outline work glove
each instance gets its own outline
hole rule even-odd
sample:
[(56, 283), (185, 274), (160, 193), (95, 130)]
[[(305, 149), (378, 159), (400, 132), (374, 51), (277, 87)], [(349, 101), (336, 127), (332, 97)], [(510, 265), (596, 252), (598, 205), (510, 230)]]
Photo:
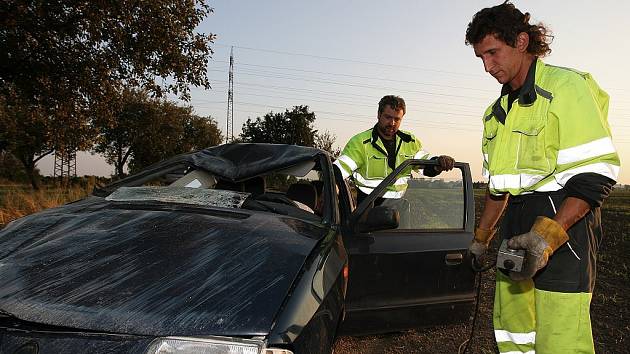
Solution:
[(469, 252), (473, 254), (476, 258), (478, 260), (487, 252), (488, 246), (490, 242), (496, 233), (496, 229), (489, 230), (485, 229), (477, 228), (476, 227), (473, 241), (469, 247)]
[(439, 165), (434, 167), (436, 172), (449, 171), (453, 169), (455, 161), (452, 157), (446, 155), (442, 155), (437, 158)]
[(549, 257), (563, 244), (569, 240), (569, 236), (559, 223), (551, 219), (543, 216), (539, 216), (529, 232), (511, 238), (508, 242), (508, 247), (512, 249), (522, 249), (526, 250), (526, 257), (524, 266), (521, 272), (510, 272), (510, 279), (517, 281), (531, 279), (536, 273), (539, 270), (546, 266)]

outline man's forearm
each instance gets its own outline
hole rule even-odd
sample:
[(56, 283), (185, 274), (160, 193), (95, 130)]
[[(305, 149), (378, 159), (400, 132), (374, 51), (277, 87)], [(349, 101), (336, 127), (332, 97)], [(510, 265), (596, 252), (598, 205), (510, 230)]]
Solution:
[(486, 188), (485, 202), (484, 200), (484, 207), (479, 223), (479, 228), (481, 229), (490, 230), (494, 229), (506, 206), (509, 196), (507, 193), (503, 195), (499, 196), (492, 195)]
[(567, 230), (588, 213), (590, 209), (590, 205), (585, 201), (579, 198), (573, 197), (567, 197), (563, 202), (557, 212), (553, 219), (559, 224), (561, 225), (564, 230)]

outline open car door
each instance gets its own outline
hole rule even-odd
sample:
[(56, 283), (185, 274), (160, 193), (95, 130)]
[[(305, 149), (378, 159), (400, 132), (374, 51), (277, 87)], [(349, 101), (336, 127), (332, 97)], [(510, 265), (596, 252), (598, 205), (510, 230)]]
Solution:
[[(471, 268), (467, 250), (473, 237), (475, 217), (472, 182), (468, 164), (458, 162), (452, 171), (444, 172), (435, 177), (422, 176), (422, 169), (438, 162), (431, 160), (407, 160), (382, 182), (352, 213), (350, 225), (352, 232), (346, 233), (343, 240), (349, 255), (349, 280), (346, 301), (346, 317), (341, 331), (351, 334), (381, 333), (442, 323), (450, 323), (467, 320), (474, 301), (475, 275)], [(397, 209), (400, 216), (398, 228), (376, 231), (367, 231), (379, 213), (370, 213), (370, 210), (391, 212), (390, 208)], [(402, 198), (395, 200), (384, 199), (381, 207), (376, 207), (389, 185), (405, 183), (409, 185)]]

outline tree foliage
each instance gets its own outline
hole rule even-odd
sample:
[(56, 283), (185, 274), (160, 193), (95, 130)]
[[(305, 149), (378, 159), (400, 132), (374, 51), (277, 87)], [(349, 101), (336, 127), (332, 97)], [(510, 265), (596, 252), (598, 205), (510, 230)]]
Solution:
[(50, 123), (45, 112), (13, 97), (2, 96), (0, 99), (0, 139), (2, 147), (5, 153), (13, 155), (17, 160), (21, 162), (33, 188), (38, 188), (37, 178), (35, 171), (35, 165), (41, 158), (53, 152), (48, 143), (53, 127), (49, 126)]
[(221, 134), (216, 122), (210, 117), (202, 117), (192, 114), (192, 107), (184, 107), (178, 106), (171, 102), (162, 102), (161, 111), (156, 114), (154, 120), (147, 125), (135, 139), (134, 149), (129, 164), (130, 172), (134, 173), (152, 164), (181, 153), (193, 151), (220, 144), (222, 140)]
[(284, 113), (279, 113), (269, 112), (262, 117), (258, 117), (254, 120), (248, 119), (242, 127), (242, 132), (239, 140), (243, 142), (271, 143), (278, 144), (291, 144), (315, 147), (328, 152), (334, 157), (340, 156), (340, 149), (333, 146), (337, 136), (328, 131), (320, 132), (314, 129), (314, 124), (316, 117), (314, 113), (309, 111), (307, 106), (295, 106), (290, 110), (286, 109)]
[(13, 155), (9, 153), (4, 151), (0, 151), (0, 180), (5, 179), (10, 181), (23, 182), (30, 182), (27, 175), (22, 163)]
[(173, 102), (149, 97), (145, 91), (133, 90), (125, 90), (118, 98), (113, 110), (109, 111), (114, 116), (97, 119), (98, 128), (101, 133), (94, 148), (95, 152), (103, 154), (109, 163), (115, 166), (116, 173), (120, 178), (124, 173), (124, 166), (128, 164), (131, 171), (137, 171), (149, 165), (177, 154), (192, 151), (219, 144), (222, 139), (219, 128), (214, 120), (210, 117), (200, 117), (193, 114), (192, 108), (179, 106)]
[(314, 146), (317, 132), (313, 127), (314, 122), (316, 118), (314, 113), (308, 111), (308, 106), (295, 106), (291, 110), (286, 109), (284, 113), (279, 113), (269, 112), (262, 117), (257, 117), (256, 120), (249, 119), (244, 123), (240, 137), (243, 142), (290, 144), (308, 146)]
[[(4, 0), (0, 6), (0, 63), (0, 87), (11, 85), (21, 97), (45, 105), (44, 98), (56, 104), (70, 98), (84, 97), (90, 101), (96, 100), (118, 88), (121, 83), (134, 87), (141, 87), (159, 95), (165, 91), (188, 97), (190, 84), (210, 88), (206, 73), (207, 61), (212, 52), (208, 45), (215, 36), (195, 33), (195, 27), (213, 10), (202, 0), (122, 0), (109, 2), (82, 0), (50, 0), (46, 1)], [(157, 84), (155, 78), (170, 78), (164, 85)]]
[(210, 88), (206, 72), (207, 62), (213, 52), (209, 46), (214, 38), (213, 34), (196, 33), (195, 28), (212, 10), (204, 0), (124, 0), (107, 2), (82, 0), (51, 0), (45, 1), (5, 0), (0, 3), (0, 105), (3, 134), (0, 142), (31, 171), (38, 160), (56, 150), (79, 150), (89, 148), (98, 134), (93, 117), (114, 117), (116, 114), (105, 114), (119, 95), (122, 87), (139, 87), (156, 96), (172, 93), (184, 99), (189, 99), (189, 85)]
[(315, 147), (322, 150), (326, 151), (331, 154), (332, 158), (337, 158), (341, 154), (341, 150), (339, 147), (335, 148), (334, 145), (336, 138), (334, 134), (328, 131), (324, 131), (324, 132), (316, 134), (315, 139)]

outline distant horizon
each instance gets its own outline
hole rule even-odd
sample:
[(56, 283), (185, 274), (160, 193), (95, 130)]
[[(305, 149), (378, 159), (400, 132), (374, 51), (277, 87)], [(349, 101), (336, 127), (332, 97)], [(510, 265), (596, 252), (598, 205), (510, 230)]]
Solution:
[[(283, 111), (297, 105), (307, 105), (316, 115), (315, 129), (332, 132), (336, 137), (335, 147), (343, 147), (351, 136), (375, 124), (378, 99), (387, 94), (398, 94), (407, 101), (407, 113), (400, 128), (412, 131), (422, 142), (424, 148), (434, 155), (448, 154), (461, 161), (470, 163), (473, 180), (481, 180), (481, 153), (482, 115), (487, 106), (499, 95), (500, 85), (484, 71), (482, 63), (464, 43), (465, 30), (473, 15), (481, 8), (496, 5), (497, 1), (478, 1), (422, 2), (407, 0), (388, 5), (385, 12), (381, 2), (341, 2), (325, 0), (314, 3), (298, 3), (280, 0), (271, 3), (248, 0), (237, 1), (218, 0), (213, 2), (214, 12), (197, 28), (201, 32), (217, 34), (213, 58), (207, 66), (212, 90), (192, 88), (190, 104), (198, 115), (214, 117), (225, 136), (227, 84), (230, 48), (234, 45), (234, 132), (236, 136), (247, 119), (261, 116), (270, 111)], [(513, 1), (517, 8), (531, 13), (533, 22), (541, 21), (553, 31), (552, 55), (543, 59), (546, 63), (573, 68), (590, 73), (610, 97), (609, 118), (614, 142), (622, 162), (618, 183), (630, 184), (630, 171), (623, 163), (630, 160), (630, 110), (630, 90), (627, 86), (626, 62), (630, 55), (630, 42), (624, 37), (627, 32), (625, 14), (630, 13), (630, 2), (603, 1), (570, 6), (541, 0)], [(78, 162), (78, 170), (83, 168), (98, 175), (115, 169), (105, 166), (102, 158), (89, 156)], [(37, 166), (44, 173), (52, 172), (51, 157), (42, 160)], [(614, 55), (600, 55), (612, 51)]]
[[(89, 177), (93, 176), (95, 177), (112, 178), (116, 177), (115, 172), (113, 165), (105, 165), (111, 167), (111, 173), (107, 174), (89, 174), (84, 172), (82, 173), (77, 172), (77, 177), (81, 178), (84, 177)], [(48, 166), (48, 161), (44, 162), (46, 168), (50, 170), (49, 172), (44, 174), (40, 169), (40, 174), (45, 177), (53, 177), (52, 169), (53, 163), (53, 156), (48, 156), (42, 160), (49, 158), (50, 162), (49, 161), (50, 166)], [(615, 188), (624, 187), (622, 188), (630, 187), (630, 183), (624, 183), (618, 182), (615, 186)], [(486, 180), (477, 180), (473, 178), (472, 183), (481, 183), (486, 184), (489, 182)], [(79, 167), (79, 163), (77, 163), (77, 170), (81, 172), (81, 168)], [(79, 152), (78, 154), (82, 153), (92, 155), (88, 152)], [(460, 162), (464, 162), (469, 163), (464, 161), (457, 161)]]

